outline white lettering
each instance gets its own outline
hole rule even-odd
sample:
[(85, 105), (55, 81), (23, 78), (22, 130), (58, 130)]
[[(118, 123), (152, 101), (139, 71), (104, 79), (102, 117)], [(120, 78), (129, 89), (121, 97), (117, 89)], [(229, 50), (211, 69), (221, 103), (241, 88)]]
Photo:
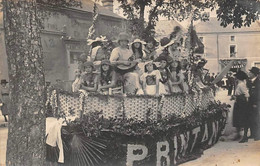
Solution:
[(193, 149), (195, 145), (197, 139), (198, 133), (199, 131), (200, 133), (200, 127), (198, 127), (192, 130), (192, 134), (195, 134), (194, 141), (191, 148), (190, 152), (192, 152)]
[[(133, 162), (136, 161), (142, 160), (147, 156), (148, 152), (148, 150), (146, 146), (142, 145), (140, 145), (128, 144), (127, 147), (127, 161), (126, 166), (133, 166)], [(141, 153), (137, 154), (134, 154), (134, 151), (138, 151), (142, 153), (140, 154)]]
[(157, 166), (161, 166), (161, 158), (164, 157), (166, 158), (166, 165), (165, 163), (162, 165), (169, 166), (170, 166), (169, 150), (169, 143), (166, 141), (162, 142), (158, 142), (157, 145)]
[(183, 157), (186, 153), (186, 151), (188, 147), (188, 145), (190, 133), (188, 130), (186, 134), (186, 138), (185, 140), (185, 135), (183, 134), (180, 135), (181, 141), (181, 148), (180, 152)]
[(208, 130), (207, 123), (205, 123), (205, 129), (201, 143), (202, 142), (206, 142), (204, 141), (208, 140), (209, 136), (208, 135)]
[(177, 136), (174, 136), (174, 152), (173, 165), (177, 164), (176, 163), (176, 158), (178, 149), (177, 148), (177, 144), (178, 146), (177, 141)]

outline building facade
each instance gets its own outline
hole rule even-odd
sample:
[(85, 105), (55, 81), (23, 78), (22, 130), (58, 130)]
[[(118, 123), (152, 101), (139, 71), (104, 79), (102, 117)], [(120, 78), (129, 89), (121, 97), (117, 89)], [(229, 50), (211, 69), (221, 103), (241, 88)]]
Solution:
[(202, 22), (198, 23), (195, 27), (197, 32), (197, 34), (204, 45), (204, 56), (208, 61), (206, 68), (210, 69), (210, 72), (215, 73), (220, 72), (230, 60), (234, 60), (234, 63), (230, 71), (236, 71), (242, 69), (247, 70), (254, 66), (260, 67), (260, 22), (258, 21), (252, 23), (250, 27), (232, 28), (232, 25), (230, 25), (225, 28), (221, 26), (219, 21), (215, 18), (210, 18), (210, 20), (206, 22)]
[[(94, 2), (90, 0), (82, 0), (82, 8), (51, 8), (44, 6), (39, 5), (40, 10), (48, 10), (50, 16), (44, 19), (44, 28), (41, 34), (41, 40), (43, 49), (44, 59), (45, 74), (46, 80), (50, 81), (54, 84), (58, 79), (65, 83), (74, 80), (75, 75), (74, 71), (79, 67), (77, 61), (81, 54), (89, 51), (86, 43), (86, 39), (88, 35), (89, 28), (92, 24), (92, 14)], [(105, 0), (105, 6), (98, 5), (98, 9), (99, 13), (98, 20), (96, 28), (96, 35), (100, 35), (107, 36), (108, 39), (114, 40), (120, 32), (125, 30), (124, 19), (113, 12), (113, 5), (109, 4), (114, 2), (110, 0)], [(8, 80), (7, 65), (7, 60), (5, 50), (3, 24), (1, 24), (0, 41), (0, 78)]]

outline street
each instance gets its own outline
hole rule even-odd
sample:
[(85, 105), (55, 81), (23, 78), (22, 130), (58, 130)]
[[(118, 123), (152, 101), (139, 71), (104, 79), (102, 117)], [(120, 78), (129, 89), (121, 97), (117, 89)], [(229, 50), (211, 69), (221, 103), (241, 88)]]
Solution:
[[(207, 150), (205, 150), (203, 156), (195, 160), (182, 164), (180, 166), (203, 166), (201, 165), (210, 166), (228, 166), (232, 165), (239, 166), (260, 166), (260, 141), (254, 141), (253, 139), (249, 139), (249, 142), (245, 143), (238, 143), (238, 141), (231, 141), (234, 136), (234, 130), (235, 130), (232, 126), (232, 119), (230, 115), (232, 115), (232, 107), (229, 113), (228, 123), (226, 127), (225, 132), (218, 143), (211, 148)], [(7, 136), (8, 132), (8, 128), (1, 126), (0, 129), (0, 166), (5, 166), (6, 146)], [(229, 100), (230, 96), (227, 96), (227, 90), (218, 90), (216, 99), (233, 105), (233, 101)], [(0, 117), (0, 124), (4, 124), (4, 119), (2, 115)]]
[[(230, 101), (230, 96), (227, 96), (227, 91), (219, 90), (217, 93), (216, 100), (220, 100), (222, 102), (228, 103), (232, 106), (229, 113), (228, 123), (226, 126), (224, 135), (220, 138), (219, 142), (209, 149), (204, 151), (204, 154), (199, 158), (193, 161), (188, 162), (180, 165), (181, 166), (217, 166), (228, 166), (232, 165), (237, 166), (260, 166), (260, 141), (255, 141), (252, 139), (248, 139), (250, 140), (246, 143), (238, 143), (238, 141), (233, 141), (235, 128), (233, 127), (232, 126), (232, 116), (231, 118), (233, 107), (234, 101)], [(243, 135), (242, 131), (240, 134)]]

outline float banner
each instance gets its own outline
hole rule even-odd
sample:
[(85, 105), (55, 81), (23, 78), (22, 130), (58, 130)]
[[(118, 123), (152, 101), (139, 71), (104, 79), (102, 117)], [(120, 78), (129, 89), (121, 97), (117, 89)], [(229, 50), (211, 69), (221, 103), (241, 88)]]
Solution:
[[(209, 117), (201, 119), (200, 123), (192, 126), (187, 122), (172, 125), (170, 128), (158, 130), (156, 134), (134, 135), (126, 135), (121, 133), (117, 133), (113, 131), (102, 131), (97, 137), (89, 136), (78, 126), (78, 127), (71, 128), (67, 126), (62, 128), (62, 136), (64, 148), (64, 157), (65, 161), (63, 165), (80, 165), (109, 166), (174, 166), (200, 157), (204, 150), (210, 147), (216, 143), (221, 135), (221, 133), (225, 126), (226, 118), (221, 112), (216, 112)], [(47, 146), (47, 160), (53, 161), (53, 156), (59, 156), (57, 155), (52, 155), (54, 150)], [(48, 156), (52, 156), (49, 159)]]

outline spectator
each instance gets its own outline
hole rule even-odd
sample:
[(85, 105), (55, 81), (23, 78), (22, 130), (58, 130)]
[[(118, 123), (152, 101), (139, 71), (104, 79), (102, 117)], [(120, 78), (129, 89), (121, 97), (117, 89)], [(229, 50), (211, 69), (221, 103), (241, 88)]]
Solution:
[[(260, 105), (260, 87), (259, 89), (260, 83), (260, 78), (259, 76), (260, 72), (259, 68), (255, 67), (252, 67), (249, 71), (249, 82), (248, 86), (249, 90), (249, 106), (251, 114), (250, 119), (251, 125), (250, 123), (251, 137), (255, 140), (260, 140), (260, 109), (259, 111)], [(248, 129), (245, 129), (245, 133), (247, 130)]]
[[(238, 83), (235, 90), (235, 96), (232, 96), (233, 100), (234, 98), (235, 100), (233, 111), (233, 126), (237, 128), (237, 131), (235, 139), (237, 139), (240, 137), (239, 133), (241, 128), (247, 129), (249, 126), (249, 118), (248, 103), (248, 99), (249, 95), (245, 80), (247, 79), (247, 75), (246, 73), (242, 71), (238, 71), (235, 75), (235, 76), (238, 81)], [(247, 142), (247, 131), (245, 131), (242, 140), (238, 143), (242, 143)]]
[(1, 107), (2, 114), (4, 117), (5, 118), (5, 122), (7, 122), (7, 117), (10, 107), (10, 103), (9, 88), (7, 85), (9, 83), (4, 79), (2, 80), (1, 81), (0, 97), (0, 102), (2, 106)]

